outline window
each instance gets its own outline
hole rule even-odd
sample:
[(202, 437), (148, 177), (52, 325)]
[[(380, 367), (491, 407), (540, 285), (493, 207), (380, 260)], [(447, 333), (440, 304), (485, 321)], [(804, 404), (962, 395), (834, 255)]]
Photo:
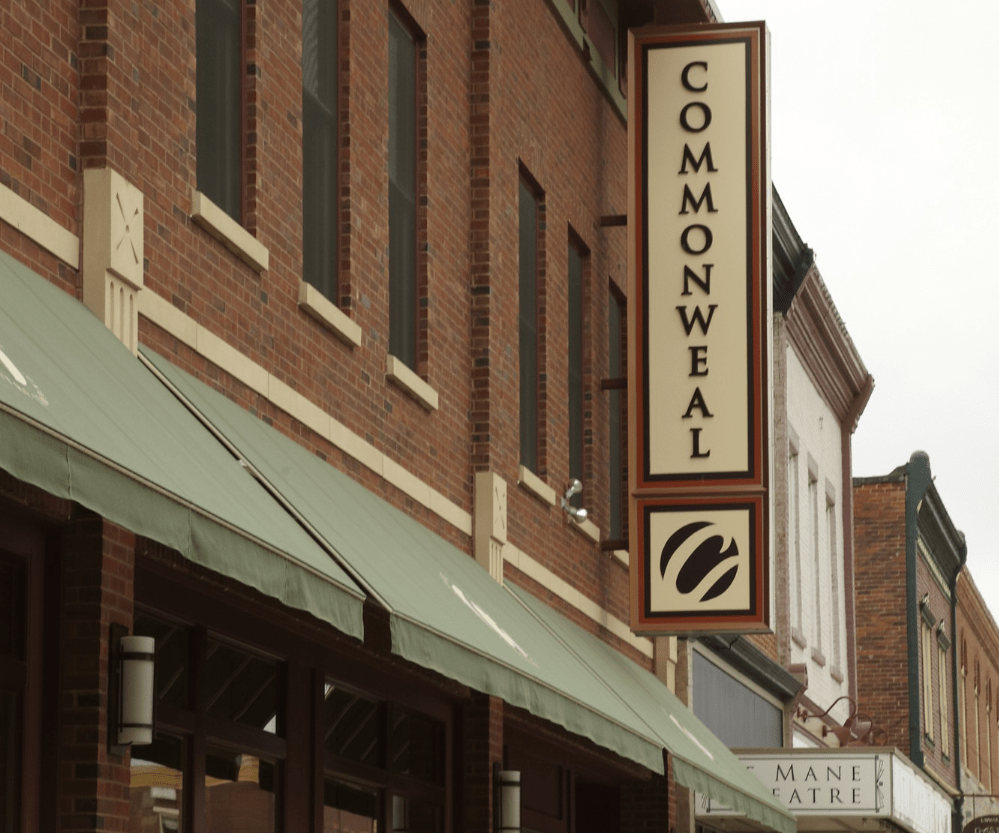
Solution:
[(389, 134), (388, 138), (389, 200), (389, 352), (413, 370), (417, 368), (418, 332), (418, 214), (417, 210), (419, 121), (418, 96), (421, 85), (418, 39), (410, 25), (404, 22), (395, 12), (391, 12), (389, 22)]
[(386, 828), (383, 820), (388, 817), (392, 822), (388, 829), (433, 833), (443, 831), (445, 790), (445, 729), (440, 722), (351, 690), (333, 681), (326, 681), (323, 700), (324, 799), (323, 803), (324, 829), (376, 831)]
[(827, 482), (826, 507), (826, 519), (828, 554), (828, 558), (830, 574), (830, 611), (832, 638), (832, 669), (835, 674), (842, 676), (841, 635), (841, 625), (840, 616), (842, 600), (840, 589), (840, 569), (842, 561), (838, 554), (836, 529), (837, 525), (835, 497), (829, 484)]
[(261, 833), (280, 829), (282, 766), (285, 754), (284, 717), (281, 707), (282, 669), (278, 661), (257, 655), (207, 633), (203, 628), (190, 628), (144, 612), (136, 612), (133, 632), (156, 638), (155, 664), (157, 731), (152, 745), (135, 748), (131, 757), (131, 803), (146, 817), (152, 814), (162, 830), (191, 817), (199, 807), (203, 817), (193, 824), (212, 833), (249, 825)]
[(823, 643), (823, 611), (822, 596), (824, 588), (822, 578), (822, 552), (820, 544), (820, 537), (818, 483), (817, 469), (813, 465), (813, 461), (809, 458), (809, 480), (808, 487), (811, 528), (812, 560), (813, 564), (813, 612), (814, 622), (813, 633), (814, 639), (813, 658), (819, 657), (820, 664), (824, 665), (825, 661), (821, 654)]
[(802, 590), (801, 531), (799, 455), (796, 437), (792, 435), (789, 439), (789, 456), (788, 460), (789, 484), (788, 512), (789, 516), (789, 567), (793, 578), (792, 583), (793, 590), (790, 601), (791, 608), (792, 638), (799, 647), (804, 648), (807, 643), (804, 633), (802, 603), (804, 598)]
[(967, 710), (967, 681), (968, 669), (967, 646), (966, 640), (962, 636), (960, 652), (960, 697), (958, 706), (959, 710), (958, 716), (959, 736), (961, 751), (961, 762), (963, 766), (968, 767), (968, 751), (966, 718)]
[(937, 628), (937, 655), (938, 677), (938, 694), (940, 717), (940, 751), (945, 756), (949, 756), (949, 737), (950, 725), (949, 704), (947, 680), (947, 653), (950, 643), (941, 623)]
[(608, 372), (609, 378), (604, 386), (609, 390), (609, 490), (610, 500), (609, 523), (609, 540), (621, 542), (627, 539), (627, 436), (626, 392), (627, 388), (626, 315), (625, 298), (611, 285), (608, 307)]
[(933, 628), (932, 623), (927, 621), (926, 614), (928, 608), (924, 607), (921, 630), (922, 700), (922, 717), (925, 737), (932, 741), (934, 737), (933, 724), (933, 674), (932, 669), (933, 643)]
[(993, 787), (992, 778), (992, 764), (991, 745), (992, 723), (992, 698), (991, 681), (986, 682), (985, 712), (986, 710), (985, 749), (985, 770), (986, 774), (983, 780), (990, 793)]
[(540, 345), (539, 323), (541, 312), (539, 305), (541, 286), (541, 264), (543, 260), (543, 201), (538, 192), (521, 176), (519, 188), (519, 381), (520, 405), (520, 463), (534, 473), (540, 473), (541, 380), (539, 363)]
[(302, 12), (303, 158), (303, 277), (333, 302), (337, 302), (338, 214), (338, 57), (338, 0), (303, 0)]
[(242, 222), (243, 208), (244, 107), (241, 68), (244, 64), (243, 39), (243, 0), (197, 0), (196, 16), (197, 104), (197, 189), (237, 222)]
[[(585, 419), (584, 398), (584, 366), (583, 311), (584, 273), (588, 258), (588, 252), (574, 236), (570, 236), (568, 251), (567, 320), (568, 342), (567, 346), (568, 384), (568, 401), (569, 477), (585, 481), (585, 471), (584, 424)], [(577, 494), (572, 500), (581, 505), (583, 495)]]

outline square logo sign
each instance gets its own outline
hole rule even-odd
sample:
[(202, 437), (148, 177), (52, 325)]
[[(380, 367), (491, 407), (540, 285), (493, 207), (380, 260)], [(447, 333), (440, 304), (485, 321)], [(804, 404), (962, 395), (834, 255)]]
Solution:
[(734, 622), (758, 616), (761, 603), (758, 576), (761, 539), (761, 502), (756, 499), (700, 502), (688, 500), (674, 502), (663, 500), (646, 503), (641, 514), (646, 550), (643, 600), (644, 616), (647, 620), (676, 619), (695, 623), (700, 616), (719, 617), (732, 616)]

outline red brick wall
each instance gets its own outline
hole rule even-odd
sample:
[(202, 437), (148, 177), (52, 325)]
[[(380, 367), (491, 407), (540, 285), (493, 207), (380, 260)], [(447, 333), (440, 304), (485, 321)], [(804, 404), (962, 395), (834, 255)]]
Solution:
[(908, 668), (907, 625), (905, 587), (905, 482), (862, 484), (854, 488), (854, 519), (858, 706), (889, 732), (885, 745), (895, 746), (908, 755), (910, 750), (908, 725), (909, 709), (907, 680)]
[(63, 534), (61, 589), (61, 666), (59, 727), (60, 735), (58, 786), (59, 793), (58, 824), (62, 833), (93, 830), (126, 831), (130, 811), (128, 793), (129, 777), (128, 758), (107, 752), (108, 699), (109, 625), (116, 622), (131, 630), (135, 535), (82, 510), (68, 525)]
[[(999, 738), (996, 733), (999, 720), (999, 629), (969, 574), (965, 571), (958, 580), (957, 636), (953, 649), (959, 652), (959, 674), (964, 669), (965, 691), (961, 724), (960, 739), (964, 752), (963, 759), (966, 763), (963, 773), (964, 779), (975, 778), (979, 784), (964, 783), (965, 792), (999, 792)], [(977, 736), (975, 729), (975, 666), (979, 668), (978, 725)], [(988, 780), (989, 765), (986, 759), (986, 745), (984, 737), (987, 730), (991, 733), (989, 749), (991, 756), (992, 784)], [(987, 710), (986, 688), (990, 681), (992, 698), (991, 713)], [(982, 812), (994, 812), (995, 805)]]

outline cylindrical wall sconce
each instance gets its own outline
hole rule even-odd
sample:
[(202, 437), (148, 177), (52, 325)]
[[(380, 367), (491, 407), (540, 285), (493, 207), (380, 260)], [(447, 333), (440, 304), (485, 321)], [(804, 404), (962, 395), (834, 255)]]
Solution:
[(154, 725), (153, 711), (154, 697), (155, 641), (153, 637), (129, 636), (122, 626), (112, 624), (110, 636), (110, 673), (109, 747), (120, 756), (129, 745), (152, 744)]
[(521, 806), (520, 771), (497, 769), (496, 773), (497, 801), (499, 809), (498, 814), (498, 833), (520, 833), (521, 827)]

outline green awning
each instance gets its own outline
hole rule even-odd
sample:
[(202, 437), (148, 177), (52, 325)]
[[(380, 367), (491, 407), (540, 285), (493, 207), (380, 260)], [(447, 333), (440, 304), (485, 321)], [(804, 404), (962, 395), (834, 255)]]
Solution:
[(644, 670), (595, 636), (583, 630), (522, 589), (508, 586), (509, 591), (529, 610), (561, 639), (567, 649), (622, 699), (673, 756), (675, 779), (681, 784), (711, 798), (759, 823), (782, 833), (795, 833), (796, 820), (761, 782), (658, 678)]
[(654, 771), (663, 773), (662, 740), (609, 690), (595, 682), (591, 674), (547, 628), (526, 613), (520, 603), (489, 576), (476, 561), (341, 472), (152, 352), (142, 354), (179, 390), (340, 556), (343, 564), (390, 612), (392, 652), (410, 661), (553, 722)]
[(298, 525), (222, 445), (83, 305), (7, 255), (0, 252), (0, 467), (15, 477), (62, 498), (73, 500), (119, 525), (179, 551), (183, 556), (324, 620), (348, 635), (363, 638), (363, 595), (321, 547)]

